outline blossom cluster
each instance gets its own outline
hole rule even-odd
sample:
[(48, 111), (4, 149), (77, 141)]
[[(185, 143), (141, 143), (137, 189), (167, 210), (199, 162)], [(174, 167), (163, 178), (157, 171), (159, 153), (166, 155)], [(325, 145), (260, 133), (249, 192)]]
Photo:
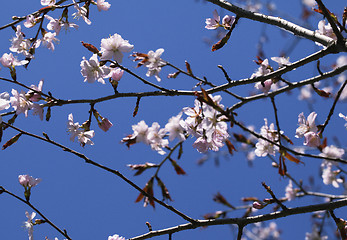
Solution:
[[(165, 154), (163, 148), (168, 147), (169, 141), (163, 138), (168, 136), (170, 141), (174, 140), (177, 137), (179, 141), (183, 141), (186, 139), (185, 135), (190, 135), (196, 138), (196, 139), (193, 145), (201, 154), (209, 150), (217, 151), (224, 146), (224, 142), (229, 136), (227, 129), (227, 124), (222, 116), (211, 106), (198, 100), (195, 100), (195, 107), (187, 107), (183, 108), (181, 113), (169, 119), (168, 123), (165, 126), (165, 128), (160, 129), (160, 125), (155, 121), (150, 128), (144, 121), (141, 121), (137, 124), (132, 126), (133, 134), (123, 138), (122, 142), (126, 142), (128, 146), (140, 142), (150, 145), (152, 149), (157, 151), (160, 154)], [(214, 96), (209, 96), (217, 106), (218, 105), (222, 110), (224, 107), (220, 102), (222, 98), (220, 95)], [(182, 111), (187, 117), (184, 121), (182, 118)]]
[(264, 157), (268, 155), (269, 154), (275, 156), (276, 152), (280, 151), (279, 150), (279, 147), (273, 143), (278, 143), (279, 139), (279, 135), (278, 131), (274, 129), (274, 125), (272, 122), (268, 127), (268, 122), (266, 118), (264, 120), (265, 124), (261, 127), (260, 134), (263, 138), (259, 138), (258, 141), (255, 146), (256, 147), (255, 152), (256, 156), (260, 157)]
[(13, 88), (11, 92), (12, 96), (11, 97), (9, 93), (5, 92), (4, 92), (0, 94), (0, 110), (8, 109), (11, 105), (16, 112), (16, 116), (22, 113), (27, 117), (28, 116), (28, 112), (29, 110), (33, 110), (33, 115), (38, 115), (42, 121), (43, 119), (43, 108), (40, 104), (36, 103), (42, 99), (42, 97), (40, 93), (42, 90), (43, 84), (43, 80), (40, 80), (38, 86), (32, 85), (29, 87), (31, 88), (28, 92), (24, 92), (23, 90), (20, 92)]
[(225, 15), (222, 20), (222, 25), (220, 22), (220, 16), (219, 16), (217, 11), (215, 9), (213, 12), (213, 17), (211, 18), (207, 18), (205, 22), (206, 24), (205, 28), (211, 30), (217, 29), (219, 27), (223, 27), (226, 29), (230, 29), (235, 20), (235, 17), (233, 16)]

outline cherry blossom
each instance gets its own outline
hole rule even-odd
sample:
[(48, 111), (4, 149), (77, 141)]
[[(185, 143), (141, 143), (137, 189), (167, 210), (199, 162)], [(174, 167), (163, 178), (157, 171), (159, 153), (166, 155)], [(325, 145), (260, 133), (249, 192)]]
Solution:
[(70, 139), (72, 142), (77, 137), (78, 140), (83, 147), (85, 144), (94, 145), (94, 144), (90, 139), (94, 137), (95, 133), (94, 134), (94, 130), (84, 131), (81, 127), (78, 122), (74, 123), (73, 116), (72, 112), (71, 114), (68, 115), (68, 133), (70, 133), (71, 134)]
[[(325, 20), (320, 20), (318, 24), (318, 30), (315, 31), (316, 34), (320, 34), (331, 38), (334, 40), (337, 40), (337, 38), (330, 24), (331, 23), (327, 23), (327, 25)], [(317, 42), (316, 43), (317, 45), (322, 46), (324, 46), (323, 45)]]
[(133, 125), (132, 128), (132, 130), (135, 132), (132, 134), (132, 138), (136, 138), (136, 142), (144, 142), (145, 144), (149, 144), (149, 141), (147, 137), (148, 133), (148, 125), (142, 119), (137, 125)]
[(306, 85), (300, 88), (300, 95), (298, 97), (299, 100), (306, 100), (311, 99), (312, 95), (312, 87), (308, 85)]
[(329, 185), (331, 184), (336, 188), (340, 187), (339, 186), (339, 184), (343, 183), (343, 181), (342, 179), (338, 179), (336, 178), (339, 172), (340, 171), (333, 171), (332, 168), (332, 164), (333, 163), (329, 162), (325, 164), (323, 164), (322, 176), (323, 182), (325, 185)]
[(32, 15), (28, 15), (27, 17), (26, 15), (26, 20), (23, 24), (26, 28), (30, 28), (34, 26), (35, 26), (38, 21), (38, 18), (36, 18)]
[(21, 114), (19, 113), (24, 113), (27, 118), (28, 115), (28, 110), (32, 108), (33, 104), (30, 100), (28, 100), (24, 91), (22, 90), (19, 94), (17, 90), (13, 89), (12, 90), (11, 92), (13, 96), (11, 97), (10, 98), (11, 105), (14, 109), (15, 110), (17, 115)]
[(33, 212), (30, 214), (26, 211), (25, 213), (27, 218), (27, 221), (24, 222), (24, 227), (28, 230), (28, 234), (29, 240), (33, 240), (33, 229), (34, 225), (33, 220), (35, 218), (36, 214), (37, 213)]
[(175, 116), (171, 117), (168, 122), (165, 126), (165, 130), (168, 132), (169, 136), (169, 140), (172, 141), (176, 138), (178, 138), (179, 141), (184, 141), (185, 139), (184, 129), (182, 125), (184, 125), (184, 121), (181, 119), (182, 113), (182, 112)]
[[(275, 145), (264, 139), (260, 138), (259, 138), (257, 144), (256, 142), (256, 147), (255, 154), (259, 157), (264, 157), (268, 155), (269, 154), (275, 156), (276, 152), (278, 152), (279, 148)], [(277, 130), (274, 129), (274, 125), (272, 122), (268, 127), (268, 122), (266, 118), (264, 120), (265, 124), (261, 127), (260, 134), (263, 137), (272, 141), (273, 142), (277, 142), (278, 140), (278, 134)]]
[(54, 42), (58, 42), (59, 41), (56, 37), (55, 39), (56, 33), (57, 32), (51, 33), (53, 32), (45, 32), (45, 33), (42, 39), (41, 40), (42, 44), (48, 48), (49, 49), (53, 51), (54, 51), (55, 48), (54, 43)]
[(33, 115), (38, 115), (41, 121), (43, 120), (43, 114), (44, 112), (43, 107), (36, 103), (33, 103), (32, 107), (32, 111)]
[(220, 22), (220, 16), (219, 16), (217, 11), (215, 9), (213, 12), (213, 18), (207, 18), (205, 22), (206, 24), (205, 28), (208, 29), (212, 30), (218, 28), (220, 25), (221, 27)]
[(297, 192), (293, 187), (293, 185), (292, 180), (289, 180), (289, 184), (286, 186), (285, 191), (285, 197), (286, 197), (288, 201), (290, 201), (296, 198), (296, 194)]
[(323, 148), (322, 153), (319, 155), (323, 157), (336, 158), (342, 158), (345, 153), (345, 150), (341, 148), (339, 148), (333, 145), (329, 145), (331, 146), (325, 146), (327, 147)]
[(66, 30), (70, 29), (68, 28), (73, 28), (78, 29), (79, 26), (77, 24), (71, 23), (66, 20), (63, 18), (58, 19), (54, 19), (54, 18), (48, 15), (45, 15), (45, 19), (46, 17), (49, 21), (49, 23), (47, 25), (47, 29), (52, 31), (56, 31), (55, 32), (57, 36), (59, 34), (62, 27)]
[(10, 106), (10, 97), (9, 93), (5, 92), (1, 93), (0, 94), (0, 110), (8, 109)]
[(222, 25), (223, 25), (225, 29), (230, 29), (232, 24), (235, 22), (235, 17), (233, 16), (225, 15), (222, 20)]
[(116, 234), (112, 236), (110, 236), (109, 235), (108, 240), (125, 240), (125, 238), (120, 236)]
[(0, 62), (3, 66), (8, 68), (12, 68), (16, 66), (19, 66), (24, 65), (28, 63), (28, 60), (24, 60), (20, 61), (15, 58), (11, 52), (10, 54), (4, 53), (2, 57), (0, 58)]
[(41, 0), (41, 5), (46, 6), (51, 6), (55, 5), (56, 1), (57, 0)]
[(123, 70), (119, 68), (111, 68), (110, 73), (106, 76), (104, 77), (107, 78), (112, 78), (114, 81), (119, 82), (122, 77), (124, 73), (124, 70)]
[[(227, 125), (223, 118), (214, 108), (210, 106), (205, 103), (201, 103), (197, 100), (195, 100), (195, 108), (183, 108), (183, 112), (188, 116), (182, 124), (182, 127), (190, 134), (196, 137), (198, 139), (194, 142), (193, 147), (197, 148), (198, 152), (205, 152), (208, 150), (217, 151), (223, 146), (225, 141), (229, 136), (227, 129)], [(222, 109), (225, 107), (220, 103), (221, 99), (222, 99), (220, 95), (213, 96), (209, 95), (213, 102), (217, 105)]]
[(148, 68), (148, 70), (146, 74), (147, 77), (153, 76), (153, 74), (159, 83), (161, 80), (160, 76), (159, 78), (159, 73), (161, 70), (162, 66), (163, 66), (167, 63), (160, 58), (162, 54), (164, 51), (164, 49), (160, 48), (155, 51), (156, 52), (152, 51), (152, 50), (148, 52), (148, 59), (145, 63), (144, 65)]
[(272, 60), (278, 63), (279, 65), (279, 67), (281, 67), (291, 64), (290, 60), (289, 62), (289, 57), (285, 58), (286, 57), (271, 57), (271, 61)]
[(97, 0), (97, 1), (96, 5), (97, 4), (98, 11), (106, 11), (110, 8), (111, 4), (107, 2), (104, 1), (106, 0)]
[(83, 59), (80, 64), (81, 68), (81, 73), (84, 78), (85, 78), (84, 82), (92, 83), (96, 81), (101, 82), (99, 83), (105, 84), (104, 78), (110, 73), (110, 70), (106, 65), (100, 66), (97, 54), (93, 54), (89, 61), (84, 58), (86, 57), (83, 57)]
[(26, 175), (19, 175), (18, 178), (19, 182), (23, 187), (27, 188), (31, 188), (35, 186), (42, 181), (41, 180), (40, 178), (33, 178), (32, 176)]
[(257, 71), (251, 75), (251, 78), (253, 78), (265, 75), (271, 72), (271, 68), (269, 64), (268, 59), (266, 59), (262, 61), (259, 65), (259, 67)]
[(165, 155), (165, 151), (162, 149), (168, 146), (168, 140), (166, 139), (162, 139), (164, 138), (166, 134), (166, 130), (163, 128), (164, 129), (160, 129), (160, 125), (156, 122), (154, 122), (151, 127), (148, 128), (148, 131), (147, 138), (150, 143), (151, 148), (156, 151), (161, 155)]
[(313, 8), (311, 7), (315, 7), (317, 3), (316, 2), (315, 0), (302, 0), (302, 3), (308, 7)]
[[(31, 84), (30, 88), (33, 89), (28, 91), (27, 94), (31, 96), (30, 97), (29, 100), (33, 102), (37, 102), (41, 100), (41, 94), (40, 94), (36, 92), (35, 92), (36, 91), (40, 92), (42, 91), (44, 81), (45, 80), (41, 79), (38, 84), (38, 86), (32, 85)], [(33, 90), (36, 90), (34, 91)]]
[(268, 92), (269, 92), (271, 88), (273, 83), (271, 79), (267, 79), (269, 80), (265, 80), (264, 82), (257, 82), (254, 86), (255, 88), (260, 90), (266, 94), (268, 94)]
[(92, 22), (88, 19), (87, 14), (88, 11), (87, 11), (86, 7), (80, 7), (79, 4), (77, 4), (75, 0), (73, 0), (74, 6), (74, 8), (78, 11), (72, 14), (75, 17), (73, 18), (79, 19), (81, 16), (83, 19), (86, 23), (86, 24), (90, 25), (91, 23)]
[(304, 145), (310, 146), (311, 147), (315, 147), (319, 146), (320, 142), (320, 139), (317, 132), (318, 130), (317, 126), (315, 124), (315, 120), (317, 115), (314, 111), (307, 117), (307, 121), (303, 113), (300, 113), (298, 117), (298, 122), (299, 126), (296, 130), (296, 134), (295, 137), (298, 138), (305, 137)]
[(247, 232), (245, 233), (248, 238), (255, 240), (266, 239), (279, 240), (280, 238), (280, 232), (277, 228), (277, 224), (274, 222), (270, 222), (268, 226), (264, 226), (264, 223), (255, 223), (254, 226), (256, 227), (253, 227), (251, 232), (247, 234)]
[[(14, 37), (10, 40), (12, 43), (10, 48), (10, 51), (15, 52), (21, 54), (23, 54), (25, 57), (30, 58), (32, 57), (31, 53), (29, 51), (31, 47), (31, 43), (29, 39), (25, 39), (24, 36), (24, 35), (21, 30), (21, 26), (17, 24), (16, 29), (16, 36)], [(37, 48), (40, 45), (38, 44), (33, 44), (33, 47)]]
[(130, 44), (128, 40), (124, 40), (119, 34), (114, 34), (108, 38), (102, 39), (101, 42), (101, 54), (102, 52), (101, 60), (111, 60), (112, 58), (119, 63), (123, 62), (122, 61), (123, 56), (123, 52), (129, 52), (133, 50), (134, 46)]

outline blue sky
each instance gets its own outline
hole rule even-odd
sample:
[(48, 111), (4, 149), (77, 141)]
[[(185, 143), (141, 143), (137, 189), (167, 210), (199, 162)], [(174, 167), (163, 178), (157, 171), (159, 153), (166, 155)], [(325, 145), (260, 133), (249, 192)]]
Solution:
[[(114, 94), (110, 84), (85, 83), (80, 73), (80, 63), (83, 57), (90, 58), (91, 53), (82, 46), (80, 40), (100, 47), (101, 39), (117, 33), (134, 45), (134, 51), (146, 53), (164, 47), (163, 59), (183, 69), (185, 59), (189, 62), (195, 75), (201, 77), (205, 76), (209, 81), (219, 84), (227, 82), (217, 65), (223, 65), (233, 80), (250, 77), (256, 69), (257, 42), (263, 30), (263, 25), (246, 19), (241, 19), (224, 49), (212, 52), (204, 40), (208, 38), (216, 42), (215, 31), (205, 30), (205, 19), (211, 17), (214, 8), (223, 16), (227, 12), (211, 4), (193, 0), (161, 1), (154, 0), (146, 1), (112, 1), (110, 11), (99, 13), (94, 5), (91, 10), (92, 26), (72, 19), (70, 9), (69, 18), (80, 26), (78, 30), (62, 31), (58, 37), (60, 41), (54, 52), (40, 46), (27, 69), (17, 68), (17, 80), (27, 85), (36, 84), (44, 78), (43, 92), (52, 92), (54, 97), (62, 99), (88, 99)], [(31, 203), (38, 207), (56, 225), (67, 230), (72, 239), (107, 239), (108, 235), (118, 234), (128, 238), (148, 232), (145, 222), (149, 221), (155, 230), (185, 223), (182, 219), (160, 206), (143, 208), (142, 203), (134, 203), (138, 193), (119, 178), (85, 163), (77, 157), (51, 145), (23, 135), (16, 144), (1, 152), (0, 185), (22, 197), (23, 188), (19, 184), (17, 178), (19, 174), (28, 174), (42, 179), (41, 183), (32, 190)], [(41, 121), (30, 113), (27, 119), (21, 114), (15, 122), (15, 126), (38, 135), (44, 132), (52, 139), (87, 156), (96, 162), (118, 170), (142, 188), (154, 172), (149, 170), (137, 177), (126, 165), (148, 162), (158, 163), (164, 158), (143, 144), (136, 144), (129, 149), (120, 143), (121, 139), (132, 132), (131, 126), (144, 119), (149, 126), (156, 120), (163, 128), (170, 117), (177, 115), (183, 108), (194, 104), (194, 97), (149, 97), (141, 99), (139, 111), (136, 117), (132, 116), (137, 98), (116, 99), (94, 105), (101, 115), (111, 120), (114, 125), (106, 134), (93, 121), (92, 127), (95, 131), (94, 146), (80, 147), (78, 143), (70, 141), (66, 126), (68, 114), (73, 113), (75, 121), (82, 123), (88, 118), (89, 104), (75, 104), (52, 108), (52, 116), (49, 122)], [(178, 162), (188, 175), (178, 177), (170, 164), (165, 165), (159, 175), (166, 185), (174, 201), (169, 203), (192, 218), (202, 218), (204, 214), (227, 209), (212, 200), (215, 193), (220, 192), (234, 205), (243, 205), (240, 199), (244, 197), (270, 198), (260, 184), (263, 180), (282, 198), (288, 180), (280, 177), (268, 158), (256, 158), (252, 168), (248, 164), (242, 150), (233, 156), (225, 157), (227, 149), (223, 148), (220, 154), (210, 153), (208, 162), (199, 167), (196, 162), (204, 156), (191, 147), (193, 139), (184, 142), (182, 158)], [(27, 233), (23, 226), (26, 211), (32, 211), (29, 207), (4, 194), (0, 198), (0, 239), (27, 239)], [(311, 112), (306, 103), (297, 100), (298, 90), (278, 98), (279, 116), (285, 132), (298, 145), (302, 145), (302, 139), (294, 139), (298, 113), (304, 112), (306, 116)], [(254, 125), (258, 132), (265, 118), (274, 123), (274, 114), (269, 100), (259, 100), (238, 110), (238, 119), (248, 125)], [(343, 194), (342, 188), (336, 190), (322, 185), (319, 173), (320, 159), (303, 159), (305, 165), (288, 164), (288, 172), (308, 185), (310, 175), (316, 179), (317, 190), (330, 193)], [(282, 231), (282, 239), (303, 239), (306, 232), (311, 232), (311, 217), (306, 215), (282, 219), (276, 222)], [(173, 239), (235, 239), (235, 229), (228, 226), (216, 226), (205, 229), (197, 229), (174, 234)], [(2, 2), (0, 26), (10, 22), (12, 16), (23, 16), (41, 8), (40, 1), (15, 0)], [(277, 56), (293, 42), (292, 35), (269, 26), (265, 28), (267, 39), (263, 46), (266, 57)], [(161, 73), (162, 79), (161, 86), (172, 89), (192, 90), (196, 81), (180, 74), (176, 79), (167, 79), (166, 75), (175, 71), (165, 66)], [(301, 6), (300, 1), (274, 1), (278, 10), (275, 14), (300, 23)], [(153, 91), (154, 89), (125, 73), (118, 86), (119, 92)], [(343, 120), (335, 114), (332, 119), (333, 123), (326, 130), (326, 136), (332, 145), (333, 137), (342, 132), (338, 137), (342, 147), (346, 148), (346, 137)], [(290, 59), (294, 61), (318, 50), (318, 46), (302, 38), (290, 54)], [(319, 124), (325, 119), (333, 100), (316, 98), (313, 108), (318, 114)], [(317, 74), (312, 64), (287, 75), (290, 81), (302, 80)], [(34, 227), (35, 239), (62, 237), (47, 224)], [(15, 33), (9, 28), (1, 31), (1, 54), (9, 53), (10, 39)], [(124, 56), (123, 65), (150, 81), (157, 84), (155, 77), (147, 78), (143, 67), (136, 69), (131, 57)], [(335, 0), (333, 4), (327, 3), (330, 10), (341, 16), (344, 0)], [(289, 208), (317, 202), (323, 199), (309, 198), (288, 203)], [(22, 90), (19, 86), (0, 81), (0, 92), (10, 92), (12, 88)], [(321, 64), (328, 70), (338, 56), (330, 56), (323, 59)], [(237, 93), (246, 96), (254, 89), (250, 86), (232, 89)], [(310, 19), (311, 29), (315, 30), (321, 17), (317, 15)], [(232, 106), (236, 100), (224, 95), (222, 102), (225, 106)], [(17, 133), (9, 129), (4, 132), (3, 143)], [(338, 104), (336, 111), (347, 113), (347, 108), (345, 102)], [(1, 68), (0, 77), (10, 78), (9, 70)], [(230, 212), (229, 217), (239, 217), (243, 215), (242, 211)], [(22, 28), (28, 37), (34, 34), (34, 30)], [(341, 217), (346, 216), (346, 209), (335, 211)], [(57, 18), (61, 12), (58, 8), (50, 15)], [(241, 129), (233, 128), (229, 133), (242, 133)], [(336, 227), (327, 225), (326, 231), (331, 233)], [(154, 188), (155, 195), (160, 197), (160, 188)], [(215, 158), (219, 158), (219, 166), (215, 166)], [(159, 240), (169, 238), (163, 236), (155, 238)]]

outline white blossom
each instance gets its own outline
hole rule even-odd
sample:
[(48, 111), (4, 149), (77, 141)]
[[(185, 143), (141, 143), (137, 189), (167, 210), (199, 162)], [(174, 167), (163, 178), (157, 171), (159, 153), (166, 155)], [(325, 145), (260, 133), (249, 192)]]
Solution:
[(129, 52), (133, 50), (134, 46), (130, 44), (128, 40), (124, 40), (119, 34), (114, 34), (108, 38), (102, 39), (101, 42), (101, 54), (102, 52), (101, 60), (111, 60), (112, 58), (119, 63), (123, 62), (122, 61), (123, 56), (123, 52)]
[(105, 84), (104, 78), (110, 73), (110, 70), (106, 65), (100, 66), (98, 59), (97, 54), (93, 54), (91, 58), (87, 61), (84, 56), (83, 59), (80, 64), (81, 68), (81, 73), (84, 78), (84, 82), (92, 83), (96, 81), (101, 82), (99, 83)]

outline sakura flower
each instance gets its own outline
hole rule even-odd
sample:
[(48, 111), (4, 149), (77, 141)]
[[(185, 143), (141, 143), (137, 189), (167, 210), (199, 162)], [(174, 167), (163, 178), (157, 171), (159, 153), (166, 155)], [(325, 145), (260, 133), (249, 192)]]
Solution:
[[(345, 119), (343, 120), (347, 121), (347, 116), (346, 116), (341, 113), (339, 113), (339, 117)], [(346, 122), (344, 126), (346, 127), (347, 130), (347, 124)]]
[(21, 91), (19, 94), (17, 90), (13, 89), (12, 90), (11, 92), (13, 96), (9, 98), (12, 106), (16, 112), (17, 115), (21, 114), (19, 113), (24, 113), (27, 118), (28, 115), (28, 110), (32, 108), (33, 103), (27, 99), (27, 98), (24, 91)]
[[(18, 53), (23, 55), (28, 58), (32, 57), (32, 56), (29, 51), (31, 47), (31, 43), (29, 39), (24, 39), (24, 35), (21, 30), (21, 26), (19, 25), (17, 25), (16, 30), (16, 36), (11, 39), (12, 45), (11, 43), (10, 51)], [(38, 47), (38, 45), (37, 44), (33, 44), (33, 47)]]
[[(318, 24), (318, 30), (315, 31), (316, 34), (320, 34), (331, 38), (334, 40), (337, 40), (337, 38), (329, 22), (326, 26), (326, 24), (325, 20), (320, 20)], [(322, 44), (316, 42), (317, 45), (322, 46)]]
[(339, 172), (340, 171), (333, 171), (332, 168), (332, 163), (328, 162), (330, 163), (325, 164), (325, 167), (323, 168), (322, 175), (323, 183), (326, 185), (332, 184), (335, 188), (337, 188), (339, 187), (339, 183), (343, 183), (343, 181), (342, 179), (338, 179), (336, 178)]
[(155, 121), (149, 129), (148, 127), (148, 131), (147, 138), (150, 143), (151, 148), (156, 151), (161, 155), (164, 155), (165, 153), (162, 148), (167, 147), (168, 145), (168, 140), (164, 138), (166, 134), (166, 130), (164, 129), (160, 129), (160, 125), (156, 122)]
[(307, 132), (312, 132), (316, 133), (318, 130), (317, 126), (315, 124), (315, 120), (317, 116), (317, 113), (313, 112), (311, 113), (310, 113), (306, 121), (306, 119), (303, 113), (300, 113), (298, 116), (298, 122), (299, 126), (296, 130), (296, 134), (295, 136), (296, 138), (300, 138), (304, 136)]
[(150, 51), (148, 53), (148, 61), (146, 61), (145, 65), (148, 69), (146, 76), (149, 77), (154, 75), (158, 82), (162, 81), (161, 80), (160, 76), (159, 78), (159, 72), (161, 71), (162, 65), (163, 67), (166, 63), (160, 58), (162, 54), (164, 51), (164, 49), (160, 48), (155, 51), (156, 52)]
[(124, 72), (125, 71), (119, 68), (113, 68), (109, 71), (111, 72), (106, 76), (104, 77), (107, 78), (111, 77), (113, 80), (119, 82), (122, 77)]
[(96, 5), (97, 4), (98, 11), (106, 11), (110, 8), (111, 4), (107, 2), (104, 1), (106, 0), (97, 0), (97, 1)]
[(80, 8), (79, 4), (77, 4), (75, 0), (73, 0), (74, 6), (74, 7), (77, 11), (78, 12), (71, 14), (75, 17), (73, 18), (79, 19), (81, 16), (83, 19), (86, 23), (86, 24), (90, 25), (91, 23), (92, 22), (88, 19), (87, 14), (88, 12), (85, 6), (81, 7)]
[(10, 95), (6, 92), (4, 92), (0, 94), (0, 110), (8, 109), (10, 106)]
[(222, 25), (223, 25), (225, 29), (230, 29), (232, 24), (235, 22), (235, 17), (233, 16), (225, 15), (222, 20)]
[(268, 59), (266, 59), (262, 61), (259, 65), (259, 67), (257, 71), (251, 75), (251, 78), (253, 78), (265, 75), (271, 72), (271, 66), (269, 64)]
[(27, 219), (28, 217), (27, 221), (24, 222), (24, 227), (28, 230), (28, 234), (29, 240), (33, 240), (33, 229), (34, 225), (33, 220), (35, 218), (36, 214), (35, 212), (32, 212), (30, 215), (27, 211), (25, 212)]
[(45, 15), (45, 18), (49, 20), (49, 22), (47, 25), (47, 29), (52, 31), (56, 31), (55, 32), (57, 36), (59, 34), (62, 27), (66, 30), (72, 27), (73, 28), (77, 29), (78, 27), (79, 26), (73, 23), (68, 22), (67, 20), (62, 18), (58, 19), (54, 19), (54, 18), (48, 15)]
[(98, 59), (97, 54), (93, 54), (89, 61), (84, 58), (86, 57), (83, 57), (83, 59), (80, 64), (81, 68), (81, 73), (84, 78), (85, 78), (84, 82), (92, 83), (96, 81), (96, 80), (101, 83), (105, 84), (104, 78), (110, 73), (110, 69), (106, 66), (100, 66)]
[[(38, 102), (41, 98), (41, 94), (37, 93), (42, 91), (43, 83), (44, 82), (42, 78), (39, 82), (38, 86), (32, 85), (31, 84), (30, 88), (33, 89), (28, 91), (27, 94), (31, 96), (30, 97), (29, 100), (33, 102)], [(35, 90), (35, 91), (34, 91), (33, 90)], [(35, 92), (36, 91), (38, 91), (36, 92)]]
[(322, 153), (321, 152), (320, 156), (332, 158), (343, 158), (341, 157), (345, 154), (345, 150), (341, 148), (339, 148), (333, 145), (329, 145), (331, 146), (325, 146), (327, 147), (323, 148)]
[[(268, 155), (269, 154), (275, 156), (276, 152), (278, 152), (279, 148), (277, 146), (270, 142), (264, 139), (260, 138), (256, 144), (256, 148), (255, 153), (258, 157), (263, 157)], [(278, 140), (278, 134), (277, 130), (274, 129), (274, 125), (272, 122), (268, 127), (268, 122), (266, 118), (264, 119), (265, 125), (261, 126), (260, 135), (263, 137), (273, 142), (277, 142)]]
[(59, 41), (56, 37), (55, 39), (56, 33), (57, 32), (51, 33), (53, 32), (45, 32), (43, 38), (41, 40), (42, 44), (48, 48), (49, 49), (53, 51), (54, 51), (55, 48), (54, 43), (54, 42), (58, 42)]
[(10, 54), (4, 53), (2, 57), (0, 58), (0, 62), (3, 66), (8, 68), (12, 68), (16, 66), (19, 66), (24, 65), (28, 63), (28, 60), (24, 60), (20, 61), (15, 58), (11, 52)]
[(71, 141), (75, 141), (74, 140), (81, 132), (80, 126), (78, 122), (74, 123), (73, 116), (72, 112), (71, 114), (68, 115), (68, 133), (70, 133), (71, 134), (70, 139)]
[(132, 129), (134, 132), (132, 135), (133, 138), (136, 138), (136, 142), (144, 142), (145, 144), (149, 144), (149, 141), (147, 137), (148, 133), (148, 125), (142, 119), (137, 125), (133, 125), (132, 128)]
[(78, 122), (75, 123), (74, 124), (72, 112), (68, 117), (68, 131), (71, 135), (70, 140), (73, 141), (77, 136), (78, 141), (80, 142), (81, 146), (85, 146), (86, 144), (93, 145), (95, 144), (90, 140), (90, 139), (94, 137), (95, 134), (93, 130), (86, 131), (82, 129)]
[(300, 95), (298, 97), (299, 100), (306, 100), (311, 99), (312, 95), (312, 90), (311, 86), (306, 85), (300, 88)]
[(102, 52), (101, 60), (111, 60), (112, 58), (119, 63), (123, 62), (122, 61), (123, 56), (123, 52), (129, 52), (133, 50), (134, 46), (130, 44), (128, 40), (124, 40), (119, 34), (114, 34), (108, 38), (104, 39), (101, 40), (101, 54)]
[(253, 235), (257, 236), (256, 240), (257, 239), (268, 239), (279, 240), (280, 238), (280, 232), (277, 228), (277, 224), (274, 222), (270, 222), (268, 226), (267, 227), (262, 223), (256, 223), (254, 224), (255, 226), (252, 230)]
[(41, 5), (46, 6), (53, 6), (56, 2), (56, 0), (41, 0)]
[(41, 180), (40, 178), (33, 178), (32, 176), (26, 175), (19, 175), (18, 178), (19, 182), (23, 187), (27, 188), (31, 188), (35, 186), (42, 181)]
[(268, 94), (268, 92), (269, 92), (271, 88), (273, 83), (271, 79), (269, 79), (263, 82), (257, 82), (254, 86), (255, 88), (260, 90), (266, 94)]
[(28, 15), (27, 17), (26, 15), (26, 22), (25, 20), (24, 25), (26, 28), (30, 28), (34, 26), (35, 26), (38, 20), (38, 18), (36, 18), (32, 15)]
[(308, 132), (304, 134), (305, 139), (303, 144), (306, 145), (310, 147), (318, 147), (320, 144), (320, 138), (318, 134), (314, 132)]
[(125, 240), (125, 238), (120, 236), (116, 234), (112, 236), (110, 236), (109, 235), (108, 240)]
[(220, 25), (220, 16), (219, 16), (217, 11), (215, 9), (213, 12), (213, 18), (207, 18), (205, 22), (206, 24), (205, 28), (208, 29), (212, 30), (213, 29), (217, 29)]
[(166, 65), (166, 62), (164, 61), (160, 58), (162, 54), (165, 50), (161, 48), (154, 51), (149, 51), (148, 54), (140, 53), (135, 53), (131, 56), (135, 57), (134, 61), (142, 60), (138, 63), (137, 67), (139, 67), (143, 65), (147, 67), (148, 69), (146, 76), (149, 77), (153, 75), (156, 77), (157, 81), (161, 82), (161, 78), (159, 76), (159, 71), (160, 73), (162, 67)]
[(169, 140), (172, 141), (176, 138), (178, 138), (179, 141), (183, 141), (185, 140), (184, 129), (182, 126), (184, 124), (182, 118), (181, 120), (182, 112), (175, 116), (171, 117), (165, 127), (166, 132), (168, 132), (169, 136)]
[(290, 180), (289, 179), (289, 184), (286, 186), (285, 191), (285, 196), (288, 200), (289, 201), (290, 201), (296, 198), (296, 191), (293, 187), (292, 181)]
[(278, 63), (279, 65), (279, 67), (281, 67), (291, 64), (290, 60), (289, 62), (289, 56), (288, 58), (282, 57), (271, 57), (271, 61), (272, 60)]
[(308, 7), (311, 8), (315, 6), (317, 5), (315, 4), (317, 4), (315, 0), (302, 0), (302, 3)]
[(42, 107), (38, 104), (37, 103), (33, 103), (32, 107), (33, 115), (38, 115), (41, 121), (43, 120), (43, 112), (44, 114), (43, 110), (43, 107)]

